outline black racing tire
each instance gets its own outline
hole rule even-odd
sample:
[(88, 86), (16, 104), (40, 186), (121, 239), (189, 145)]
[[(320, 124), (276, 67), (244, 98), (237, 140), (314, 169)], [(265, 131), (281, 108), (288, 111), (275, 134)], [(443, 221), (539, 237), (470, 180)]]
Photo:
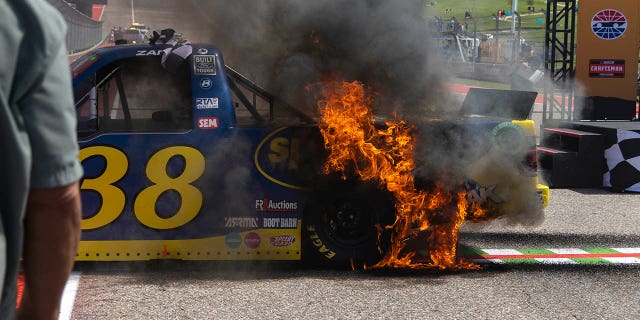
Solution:
[(330, 178), (317, 185), (314, 192), (306, 205), (303, 217), (303, 247), (302, 258), (305, 265), (312, 267), (336, 269), (361, 269), (364, 265), (371, 266), (380, 260), (389, 245), (389, 232), (383, 228), (393, 223), (395, 216), (394, 200), (391, 194), (383, 188), (374, 184), (353, 179), (349, 180), (334, 179)]

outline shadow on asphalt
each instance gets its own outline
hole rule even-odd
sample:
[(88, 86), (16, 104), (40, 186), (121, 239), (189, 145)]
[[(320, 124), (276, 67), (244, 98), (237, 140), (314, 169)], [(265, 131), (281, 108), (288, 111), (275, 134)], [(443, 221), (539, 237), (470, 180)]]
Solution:
[(618, 264), (604, 265), (541, 264), (524, 263), (520, 264), (481, 264), (481, 270), (402, 269), (395, 269), (387, 268), (363, 270), (336, 270), (306, 267), (301, 262), (229, 261), (198, 261), (158, 260), (156, 261), (119, 262), (76, 262), (75, 271), (87, 275), (110, 276), (125, 275), (129, 280), (144, 283), (178, 283), (186, 281), (209, 280), (235, 281), (268, 280), (303, 278), (311, 278), (327, 280), (354, 279), (368, 280), (373, 279), (401, 279), (412, 278), (437, 282), (445, 280), (450, 277), (460, 277), (478, 279), (499, 277), (506, 273), (521, 272), (571, 272), (582, 273), (613, 272), (626, 272), (639, 273), (639, 265), (622, 265)]

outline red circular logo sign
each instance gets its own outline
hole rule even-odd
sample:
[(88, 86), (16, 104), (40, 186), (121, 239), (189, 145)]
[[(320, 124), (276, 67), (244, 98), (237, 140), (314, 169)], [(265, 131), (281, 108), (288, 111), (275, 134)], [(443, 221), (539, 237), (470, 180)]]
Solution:
[(257, 248), (260, 244), (261, 240), (259, 235), (255, 232), (251, 232), (246, 234), (244, 240), (245, 244), (248, 248), (253, 249)]

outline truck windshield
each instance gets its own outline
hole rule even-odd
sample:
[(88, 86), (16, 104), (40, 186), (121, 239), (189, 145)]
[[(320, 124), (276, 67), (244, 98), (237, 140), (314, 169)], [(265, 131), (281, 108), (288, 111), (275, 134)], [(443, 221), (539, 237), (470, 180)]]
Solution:
[(101, 132), (133, 131), (138, 132), (150, 131), (154, 132), (181, 131), (192, 128), (193, 124), (192, 118), (191, 95), (188, 66), (176, 74), (170, 73), (162, 68), (158, 56), (147, 56), (119, 60), (102, 68), (85, 85), (79, 84), (77, 89), (84, 87), (81, 95), (76, 89), (76, 106), (79, 137), (85, 137)]

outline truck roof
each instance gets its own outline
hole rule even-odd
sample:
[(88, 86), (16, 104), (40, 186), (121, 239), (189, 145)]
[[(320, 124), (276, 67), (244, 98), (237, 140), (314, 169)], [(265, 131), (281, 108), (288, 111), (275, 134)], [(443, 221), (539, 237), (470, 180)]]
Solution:
[[(159, 56), (162, 52), (163, 48), (148, 44), (127, 44), (115, 46), (99, 48), (89, 52), (78, 59), (71, 64), (71, 68), (73, 76), (73, 87), (81, 83), (103, 66), (118, 60), (131, 57), (152, 56)], [(202, 44), (191, 44), (194, 52), (205, 52), (210, 55), (216, 55), (218, 60), (223, 66), (222, 57), (218, 48), (212, 45)]]

